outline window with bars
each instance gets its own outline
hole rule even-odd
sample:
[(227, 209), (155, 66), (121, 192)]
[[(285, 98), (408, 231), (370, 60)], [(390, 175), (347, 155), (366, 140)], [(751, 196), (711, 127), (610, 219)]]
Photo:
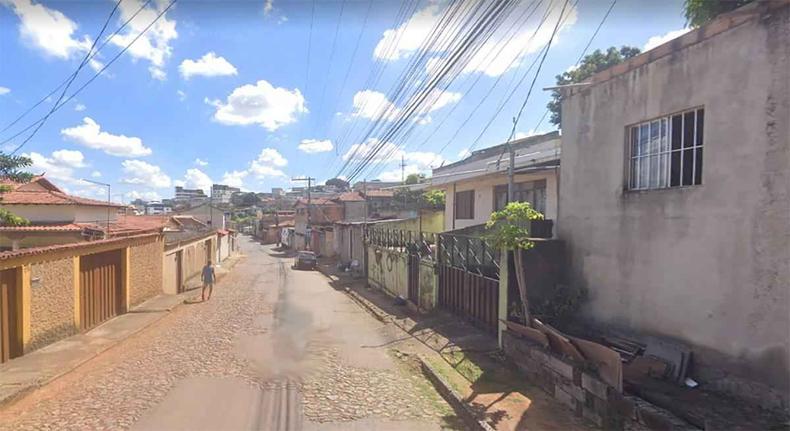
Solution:
[(704, 109), (698, 108), (645, 122), (628, 127), (627, 132), (630, 151), (628, 189), (633, 190), (645, 190), (687, 186), (701, 184), (702, 180)]
[(474, 189), (469, 191), (457, 192), (455, 194), (455, 219), (474, 219)]
[[(546, 191), (546, 180), (540, 180), (514, 183), (514, 202), (528, 202), (535, 210), (545, 214)], [(502, 210), (508, 204), (508, 185), (495, 185), (494, 192), (494, 211)]]

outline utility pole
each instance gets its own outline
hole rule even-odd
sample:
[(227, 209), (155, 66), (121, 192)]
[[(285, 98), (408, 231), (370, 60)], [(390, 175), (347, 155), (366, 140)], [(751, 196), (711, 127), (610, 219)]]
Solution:
[[(307, 196), (308, 200), (307, 207), (307, 216), (306, 231), (311, 231), (311, 224), (310, 226), (311, 218), (311, 183), (316, 179), (311, 177), (307, 176), (309, 177), (293, 178), (292, 177), (292, 181), (307, 181)], [(306, 249), (310, 250), (310, 239), (306, 239), (305, 244)]]
[[(402, 176), (402, 186), (405, 186), (405, 158), (402, 154), (401, 166)], [(403, 212), (407, 211), (407, 195), (406, 190), (404, 187), (403, 200)]]
[[(507, 202), (509, 203), (514, 201), (514, 174), (515, 154), (515, 150), (512, 144), (513, 135), (512, 133), (506, 144), (509, 152), (508, 182), (507, 197)], [(517, 121), (515, 117), (513, 119), (514, 126), (514, 130)]]

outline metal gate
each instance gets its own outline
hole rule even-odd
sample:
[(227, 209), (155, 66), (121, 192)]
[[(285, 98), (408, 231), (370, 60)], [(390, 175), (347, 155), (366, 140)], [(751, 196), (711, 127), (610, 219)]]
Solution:
[(407, 282), (408, 298), (414, 305), (419, 305), (419, 271), (420, 259), (419, 255), (409, 253), (407, 259)]
[(443, 265), (439, 265), (439, 278), (438, 301), (439, 306), (469, 320), (474, 324), (495, 333), (497, 326), (499, 291), (499, 280), (472, 273), (459, 268)]
[(19, 301), (16, 283), (17, 277), (17, 269), (0, 270), (0, 363), (21, 355), (22, 351), (22, 346), (19, 327)]
[(122, 258), (121, 249), (102, 253), (80, 256), (80, 325), (82, 330), (87, 330), (115, 316), (121, 312), (123, 289), (121, 278), (121, 262)]

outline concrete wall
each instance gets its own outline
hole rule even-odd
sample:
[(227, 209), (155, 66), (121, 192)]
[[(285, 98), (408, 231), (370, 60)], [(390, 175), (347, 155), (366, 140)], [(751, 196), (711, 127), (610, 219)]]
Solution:
[(161, 239), (153, 242), (145, 244), (130, 247), (129, 252), (130, 257), (129, 286), (129, 307), (134, 306), (146, 300), (163, 293), (163, 259), (164, 243)]
[[(475, 190), (474, 207), (474, 218), (453, 220), (454, 214), (454, 197), (452, 184), (443, 186), (442, 190), (446, 192), (446, 200), (444, 214), (444, 230), (452, 230), (485, 223), (489, 218), (494, 209), (494, 186), (507, 184), (507, 175), (494, 175), (470, 180), (460, 181), (455, 184), (455, 192), (459, 192), (471, 190)], [(557, 221), (558, 207), (558, 191), (557, 174), (554, 169), (537, 173), (517, 175), (513, 177), (516, 182), (532, 181), (546, 179), (546, 211), (545, 218)]]
[(350, 222), (359, 221), (363, 221), (365, 217), (365, 201), (352, 201), (350, 202), (344, 202), (344, 215), (343, 220)]
[(435, 271), (434, 263), (430, 261), (421, 260), (419, 270), (419, 306), (425, 310), (431, 310), (435, 308), (437, 304), (438, 274)]
[[(790, 382), (790, 154), (788, 139), (790, 122), (790, 8), (785, 7), (703, 40), (705, 35), (729, 24), (721, 22), (682, 37), (691, 45), (593, 85), (576, 90), (563, 103), (563, 140), (559, 236), (567, 241), (574, 281), (589, 288), (588, 315), (595, 319), (644, 332), (677, 338), (695, 345), (696, 370), (712, 384), (745, 392), (739, 380), (763, 382), (777, 392), (757, 399), (787, 399)], [(625, 132), (628, 125), (695, 107), (705, 108), (703, 185), (641, 192), (625, 192)], [(712, 369), (725, 369), (721, 374), (712, 374)]]
[(53, 342), (71, 335), (77, 332), (74, 322), (74, 304), (75, 300), (74, 283), (74, 268), (73, 257), (56, 260), (31, 265), (30, 326), (30, 339), (24, 350), (28, 353)]
[(167, 294), (176, 294), (178, 293), (177, 260), (177, 254), (174, 252), (163, 255), (163, 277), (162, 284), (163, 292)]
[(200, 276), (202, 269), (205, 265), (209, 256), (214, 260), (216, 256), (217, 244), (217, 235), (210, 235), (181, 245), (177, 247), (167, 248), (164, 252), (162, 276), (163, 280), (163, 291), (170, 294), (177, 293), (176, 279), (176, 253), (181, 250), (182, 258), (182, 283), (194, 277)]
[(423, 210), (421, 214), (422, 221), (418, 217), (392, 221), (379, 222), (374, 225), (374, 228), (392, 229), (396, 229), (408, 231), (417, 232), (421, 229), (424, 232), (438, 233), (444, 231), (444, 211), (440, 210)]
[[(60, 222), (106, 222), (108, 215), (107, 209), (100, 207), (69, 205), (0, 205), (0, 207), (8, 210), (14, 214), (25, 218), (33, 222), (51, 223)], [(111, 222), (117, 219), (116, 209), (110, 209), (109, 214)]]
[[(71, 243), (85, 241), (81, 232), (68, 232), (60, 233), (49, 232), (45, 233), (36, 233), (28, 234), (20, 239), (19, 244), (19, 248), (28, 248)], [(13, 245), (13, 240), (18, 234), (12, 236), (5, 234), (0, 234), (0, 249), (5, 248), (11, 249)]]
[(408, 296), (407, 283), (407, 268), (406, 255), (402, 253), (376, 246), (371, 245), (367, 249), (369, 255), (368, 260), (368, 279), (372, 284), (385, 290), (393, 295), (400, 296), (406, 298)]

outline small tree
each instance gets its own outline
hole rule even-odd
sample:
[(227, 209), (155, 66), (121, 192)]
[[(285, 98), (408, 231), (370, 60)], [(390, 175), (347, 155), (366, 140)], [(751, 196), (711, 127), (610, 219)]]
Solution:
[[(20, 168), (26, 167), (32, 165), (32, 161), (29, 157), (8, 155), (0, 153), (0, 180), (9, 180), (22, 183), (30, 181), (33, 177), (33, 174), (21, 171)], [(19, 226), (31, 224), (28, 220), (22, 217), (13, 214), (6, 209), (0, 208), (0, 225), (11, 226)], [(0, 185), (0, 202), (3, 194), (12, 190), (10, 186), (4, 185)]]
[[(556, 76), (556, 85), (565, 85), (584, 82), (593, 75), (639, 54), (640, 52), (639, 48), (624, 46), (620, 48), (610, 47), (604, 52), (597, 50), (588, 55), (586, 55), (575, 69), (566, 71), (561, 74)], [(551, 113), (550, 121), (556, 126), (561, 127), (561, 92), (558, 90), (552, 90), (552, 100), (548, 103), (547, 107)]]
[(687, 21), (687, 25), (694, 27), (702, 26), (712, 20), (719, 15), (733, 10), (752, 2), (753, 0), (684, 0), (684, 14)]
[(340, 178), (334, 178), (327, 180), (325, 183), (326, 186), (334, 186), (338, 188), (339, 190), (344, 191), (350, 190), (350, 184), (346, 181)]
[(527, 326), (531, 326), (531, 321), (525, 281), (523, 275), (523, 257), (521, 251), (531, 249), (535, 244), (530, 238), (529, 226), (532, 220), (541, 220), (545, 217), (539, 212), (533, 209), (528, 202), (510, 202), (504, 209), (492, 213), (486, 225), (487, 232), (486, 237), (493, 246), (502, 249), (513, 250), (514, 254), (516, 278), (520, 298), (522, 303), (524, 319)]

